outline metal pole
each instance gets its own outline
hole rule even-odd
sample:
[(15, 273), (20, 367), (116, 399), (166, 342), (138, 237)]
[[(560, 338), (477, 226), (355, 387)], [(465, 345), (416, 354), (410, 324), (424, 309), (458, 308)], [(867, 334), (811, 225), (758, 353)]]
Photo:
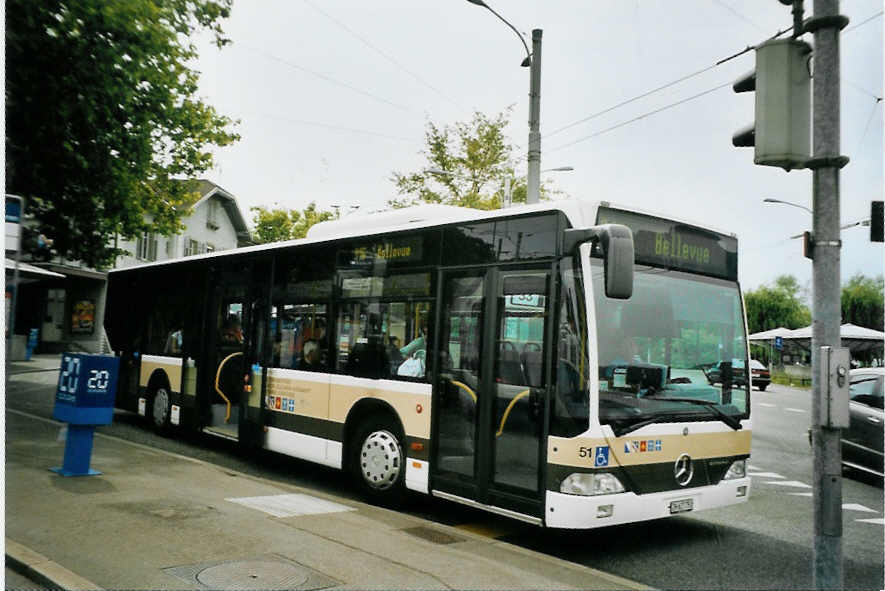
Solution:
[(813, 560), (813, 584), (816, 589), (841, 589), (843, 585), (842, 542), (842, 493), (840, 428), (826, 426), (828, 422), (821, 398), (827, 387), (821, 377), (821, 346), (840, 347), (840, 242), (839, 171), (849, 160), (840, 155), (840, 105), (839, 36), (848, 19), (839, 15), (839, 0), (814, 0), (814, 17), (806, 22), (805, 31), (814, 33), (813, 134), (813, 158), (806, 164), (813, 172), (813, 277), (812, 394), (814, 547)]
[(541, 57), (541, 51), (542, 29), (532, 29), (532, 53), (530, 77), (529, 140), (527, 182), (526, 204), (538, 203), (540, 199), (540, 173), (541, 151), (541, 138), (539, 129), (540, 105)]

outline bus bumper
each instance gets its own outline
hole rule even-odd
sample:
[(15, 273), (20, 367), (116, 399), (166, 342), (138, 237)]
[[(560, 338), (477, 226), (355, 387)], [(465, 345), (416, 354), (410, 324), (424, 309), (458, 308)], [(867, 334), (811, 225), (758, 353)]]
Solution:
[(586, 529), (655, 519), (743, 503), (749, 499), (751, 485), (750, 477), (740, 479), (724, 480), (715, 485), (640, 495), (631, 492), (594, 496), (573, 495), (550, 491), (546, 492), (545, 523), (548, 527), (578, 529)]

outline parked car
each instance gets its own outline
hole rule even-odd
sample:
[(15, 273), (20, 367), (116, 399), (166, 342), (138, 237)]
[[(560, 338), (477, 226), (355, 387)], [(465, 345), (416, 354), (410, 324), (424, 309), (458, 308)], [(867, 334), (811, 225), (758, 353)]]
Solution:
[(754, 359), (750, 359), (751, 380), (751, 384), (758, 387), (760, 391), (764, 391), (771, 382), (770, 372), (766, 366), (759, 361)]
[[(746, 373), (743, 359), (733, 359), (730, 364), (731, 366), (731, 384), (737, 386), (742, 386), (746, 384)], [(721, 361), (709, 367), (704, 367), (704, 371), (710, 384), (714, 385), (718, 383), (722, 383), (722, 378), (725, 366), (729, 362)]]
[(883, 409), (883, 383), (885, 383), (885, 368), (863, 368), (850, 371), (849, 409), (850, 413), (850, 426), (842, 431), (842, 465), (848, 468), (875, 474), (881, 477), (885, 476), (883, 465), (883, 427), (885, 420)]

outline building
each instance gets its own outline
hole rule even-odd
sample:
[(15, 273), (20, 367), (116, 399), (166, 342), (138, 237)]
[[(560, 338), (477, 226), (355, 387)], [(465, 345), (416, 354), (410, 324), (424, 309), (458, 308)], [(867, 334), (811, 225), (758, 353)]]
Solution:
[[(86, 267), (76, 262), (58, 260), (45, 263), (29, 262), (41, 269), (61, 276), (48, 276), (29, 273), (29, 282), (22, 282), (16, 308), (15, 331), (17, 335), (27, 335), (32, 328), (40, 330), (37, 351), (51, 353), (65, 350), (95, 352), (109, 351), (103, 329), (104, 306), (106, 289), (106, 272)], [(119, 241), (118, 247), (130, 253), (116, 259), (114, 269), (208, 252), (230, 249), (250, 243), (250, 236), (245, 220), (234, 196), (219, 186), (207, 180), (192, 181), (195, 198), (188, 215), (182, 219), (185, 228), (182, 233), (168, 237), (147, 233), (131, 241)], [(11, 279), (12, 271), (7, 261), (7, 287)], [(13, 347), (12, 353), (19, 358), (21, 348)]]

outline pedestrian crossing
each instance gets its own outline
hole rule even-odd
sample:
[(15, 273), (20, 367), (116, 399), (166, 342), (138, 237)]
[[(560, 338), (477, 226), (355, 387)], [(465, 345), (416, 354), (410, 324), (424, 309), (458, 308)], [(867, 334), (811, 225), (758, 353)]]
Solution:
[[(759, 483), (783, 488), (801, 489), (799, 490), (786, 491), (789, 496), (807, 497), (810, 498), (814, 495), (811, 491), (802, 489), (811, 489), (812, 485), (796, 480), (787, 480), (785, 476), (779, 474), (774, 472), (766, 471), (750, 464), (747, 468), (747, 473), (753, 480), (754, 484)], [(879, 514), (879, 511), (857, 503), (842, 503), (842, 511)], [(877, 525), (885, 525), (885, 518), (861, 518), (853, 520), (862, 523), (867, 523)]]

